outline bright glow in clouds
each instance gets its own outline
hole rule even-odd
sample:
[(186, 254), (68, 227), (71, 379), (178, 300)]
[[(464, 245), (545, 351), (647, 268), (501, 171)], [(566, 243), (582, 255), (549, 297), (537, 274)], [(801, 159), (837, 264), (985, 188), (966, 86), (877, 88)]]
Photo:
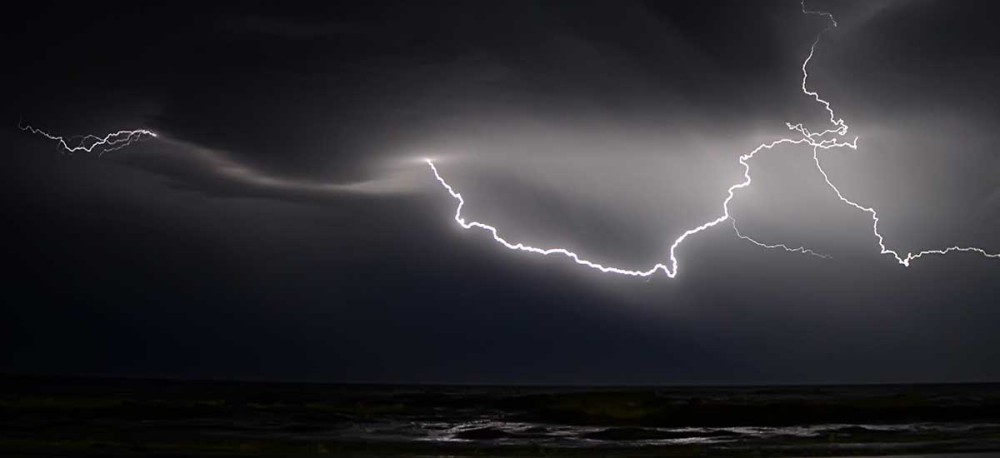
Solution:
[(831, 23), (817, 35), (810, 48), (810, 52), (802, 64), (802, 92), (823, 106), (829, 115), (829, 121), (832, 127), (818, 132), (812, 132), (802, 124), (785, 123), (789, 129), (800, 134), (799, 138), (783, 138), (762, 144), (750, 152), (739, 157), (739, 162), (744, 168), (744, 180), (729, 187), (725, 198), (722, 203), (722, 215), (684, 232), (670, 245), (668, 263), (658, 263), (645, 270), (635, 270), (603, 265), (599, 263), (582, 258), (576, 253), (564, 248), (538, 248), (518, 242), (510, 242), (499, 235), (498, 229), (494, 226), (474, 221), (469, 222), (461, 215), (465, 202), (461, 194), (445, 181), (432, 160), (425, 160), (437, 180), (458, 203), (454, 219), (464, 229), (476, 228), (489, 232), (494, 240), (509, 249), (544, 255), (561, 255), (569, 258), (576, 263), (602, 272), (641, 277), (648, 277), (661, 270), (670, 278), (674, 278), (678, 272), (677, 248), (690, 236), (709, 229), (729, 219), (737, 236), (763, 248), (778, 249), (825, 258), (830, 257), (803, 247), (791, 248), (784, 244), (765, 244), (741, 233), (729, 211), (729, 205), (738, 190), (748, 187), (752, 183), (749, 162), (759, 151), (769, 150), (780, 144), (804, 144), (812, 147), (814, 163), (827, 184), (842, 202), (860, 210), (871, 214), (873, 221), (872, 229), (882, 254), (890, 254), (902, 265), (908, 267), (912, 261), (922, 256), (931, 254), (944, 255), (950, 252), (974, 252), (990, 258), (1000, 258), (1000, 254), (991, 254), (980, 248), (955, 246), (946, 248), (909, 253), (904, 257), (884, 245), (884, 238), (878, 231), (879, 218), (874, 208), (864, 206), (846, 198), (830, 179), (820, 162), (818, 151), (845, 147), (857, 150), (857, 137), (848, 142), (841, 140), (847, 134), (848, 126), (843, 119), (837, 118), (829, 102), (821, 98), (817, 92), (809, 90), (807, 85), (808, 75), (807, 67), (822, 36), (838, 24), (829, 12), (807, 10), (803, 0), (801, 4), (803, 14), (824, 16)]
[[(953, 252), (973, 252), (991, 258), (1000, 258), (1000, 254), (992, 254), (980, 248), (955, 246), (901, 255), (896, 251), (886, 247), (883, 236), (878, 230), (879, 217), (876, 210), (848, 199), (832, 181), (822, 166), (819, 154), (821, 149), (846, 148), (857, 149), (857, 138), (846, 142), (848, 126), (843, 119), (837, 117), (830, 103), (808, 88), (808, 66), (823, 35), (838, 24), (829, 12), (807, 10), (802, 0), (802, 14), (824, 16), (830, 24), (816, 36), (802, 65), (801, 91), (822, 105), (829, 115), (830, 126), (823, 130), (814, 132), (801, 124), (785, 123), (798, 136), (781, 138), (760, 145), (751, 151), (739, 157), (739, 162), (744, 168), (743, 180), (729, 187), (722, 203), (721, 215), (684, 232), (670, 244), (667, 261), (656, 264), (642, 271), (605, 265), (585, 259), (576, 253), (565, 248), (539, 248), (520, 242), (511, 242), (501, 236), (497, 227), (485, 223), (467, 220), (461, 213), (466, 203), (461, 194), (445, 180), (432, 160), (425, 159), (435, 178), (457, 203), (454, 219), (464, 229), (478, 229), (488, 232), (496, 242), (509, 249), (542, 255), (555, 255), (567, 257), (576, 263), (602, 272), (639, 277), (650, 277), (660, 270), (670, 278), (676, 277), (680, 265), (675, 252), (687, 238), (728, 221), (738, 237), (763, 248), (781, 250), (824, 258), (830, 257), (804, 247), (792, 248), (783, 243), (771, 244), (760, 242), (740, 232), (735, 219), (731, 216), (729, 206), (738, 191), (751, 185), (750, 162), (758, 153), (782, 145), (806, 145), (811, 147), (816, 168), (840, 201), (872, 216), (872, 230), (880, 248), (880, 254), (892, 255), (901, 265), (909, 267), (912, 261), (926, 255), (943, 255)], [(97, 151), (101, 154), (120, 149), (146, 137), (157, 137), (156, 133), (144, 129), (119, 131), (101, 137), (93, 135), (66, 138), (49, 134), (32, 126), (19, 124), (19, 128), (57, 142), (60, 148), (68, 153)], [(256, 185), (299, 189), (302, 185), (262, 175), (233, 163), (210, 161), (211, 167), (225, 171)], [(309, 189), (325, 191), (339, 191), (352, 189), (339, 185), (310, 185)]]

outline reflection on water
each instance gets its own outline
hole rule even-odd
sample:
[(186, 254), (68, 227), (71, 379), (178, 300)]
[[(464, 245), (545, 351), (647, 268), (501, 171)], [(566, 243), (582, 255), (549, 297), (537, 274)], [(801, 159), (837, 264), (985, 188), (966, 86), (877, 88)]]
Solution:
[(265, 438), (294, 441), (354, 441), (403, 443), (412, 442), (452, 444), (474, 444), (478, 446), (543, 446), (557, 448), (645, 447), (679, 445), (726, 445), (730, 448), (751, 448), (763, 444), (834, 449), (876, 449), (884, 451), (896, 448), (908, 449), (965, 443), (972, 446), (1000, 439), (1000, 423), (836, 424), (827, 424), (773, 427), (769, 426), (685, 427), (681, 428), (605, 426), (580, 426), (482, 419), (461, 422), (381, 420), (347, 422), (309, 429), (306, 425), (272, 423), (268, 425), (243, 425), (233, 428), (227, 424), (201, 425), (204, 429), (219, 437), (238, 438)]
[[(329, 452), (357, 456), (485, 456), (521, 456), (572, 455), (576, 456), (689, 455), (759, 456), (860, 455), (987, 452), (1000, 450), (1000, 385), (695, 388), (614, 388), (418, 387), (196, 382), (18, 377), (0, 377), (0, 456), (51, 455), (89, 453), (179, 452), (184, 456), (257, 453), (284, 456)], [(988, 454), (968, 458), (999, 458)]]
[(641, 445), (742, 443), (758, 439), (820, 438), (847, 444), (852, 438), (877, 436), (896, 439), (928, 437), (974, 435), (1000, 438), (1000, 423), (926, 423), (904, 424), (830, 424), (778, 427), (757, 426), (660, 428), (650, 427), (612, 427), (560, 425), (492, 420), (483, 419), (457, 423), (441, 422), (415, 422), (384, 421), (353, 424), (343, 428), (329, 430), (316, 435), (299, 435), (304, 439), (337, 438), (350, 438), (379, 441), (478, 442), (518, 445), (542, 444), (570, 447), (582, 447), (610, 443)]

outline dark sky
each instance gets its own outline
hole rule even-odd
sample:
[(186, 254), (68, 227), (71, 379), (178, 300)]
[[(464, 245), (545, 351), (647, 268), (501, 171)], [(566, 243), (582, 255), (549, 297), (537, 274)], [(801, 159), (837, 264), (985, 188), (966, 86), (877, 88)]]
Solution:
[[(966, 253), (920, 259), (907, 269), (879, 252), (868, 215), (842, 204), (817, 174), (808, 147), (779, 147), (754, 161), (754, 183), (730, 205), (743, 230), (764, 241), (808, 246), (835, 257), (829, 260), (762, 249), (737, 238), (727, 223), (693, 236), (678, 251), (680, 275), (637, 279), (604, 275), (561, 259), (509, 252), (481, 232), (461, 230), (452, 219), (455, 204), (418, 159), (429, 156), (466, 199), (468, 217), (496, 224), (511, 240), (570, 247), (593, 260), (639, 269), (666, 260), (667, 247), (681, 232), (718, 216), (726, 188), (742, 178), (737, 158), (764, 141), (789, 136), (785, 120), (825, 128), (823, 108), (801, 93), (801, 65), (825, 19), (802, 13), (797, 0), (666, 2), (245, 2), (231, 6), (173, 3), (165, 6), (32, 2), (2, 18), (4, 167), (0, 167), (5, 297), (0, 328), (0, 371), (151, 376), (390, 382), (627, 384), (1000, 381), (1000, 261)], [(905, 0), (815, 2), (807, 5), (834, 14), (841, 25), (824, 36), (810, 65), (810, 82), (850, 125), (860, 148), (823, 152), (824, 166), (846, 195), (878, 209), (886, 244), (902, 253), (962, 244), (1000, 253), (1000, 44), (993, 1)], [(106, 155), (62, 154), (53, 142), (17, 130), (19, 118), (59, 136), (149, 128), (161, 136)]]

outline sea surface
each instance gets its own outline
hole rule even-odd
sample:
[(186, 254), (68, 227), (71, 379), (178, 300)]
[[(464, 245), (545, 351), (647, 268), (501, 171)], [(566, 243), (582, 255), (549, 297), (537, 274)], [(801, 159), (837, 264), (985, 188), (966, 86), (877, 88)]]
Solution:
[(1000, 384), (932, 385), (729, 387), (530, 387), (352, 385), (153, 380), (71, 377), (1, 376), (0, 381), (0, 456), (362, 456), (838, 456), (964, 454), (969, 458), (999, 458), (1000, 445)]

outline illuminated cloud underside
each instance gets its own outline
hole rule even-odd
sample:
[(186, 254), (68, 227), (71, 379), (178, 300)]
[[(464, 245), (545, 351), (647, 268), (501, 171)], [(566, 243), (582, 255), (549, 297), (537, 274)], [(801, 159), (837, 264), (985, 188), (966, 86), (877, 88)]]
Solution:
[[(683, 232), (670, 246), (667, 261), (639, 270), (604, 265), (584, 258), (565, 248), (539, 248), (520, 242), (511, 242), (501, 236), (497, 227), (477, 221), (469, 221), (461, 215), (466, 202), (461, 195), (445, 180), (432, 160), (425, 160), (437, 181), (458, 202), (454, 219), (464, 229), (479, 229), (490, 233), (494, 241), (509, 249), (543, 255), (560, 255), (571, 259), (576, 263), (602, 272), (640, 277), (649, 277), (662, 270), (670, 279), (676, 277), (680, 265), (675, 252), (688, 237), (729, 221), (737, 237), (764, 248), (781, 250), (824, 258), (829, 256), (804, 247), (793, 248), (783, 243), (772, 244), (761, 242), (741, 232), (730, 212), (729, 205), (739, 190), (748, 187), (752, 182), (749, 162), (757, 153), (782, 145), (806, 145), (812, 148), (816, 168), (840, 201), (859, 210), (870, 214), (873, 222), (872, 230), (880, 248), (880, 254), (892, 255), (900, 265), (909, 267), (912, 261), (926, 255), (943, 255), (953, 252), (973, 252), (991, 258), (1000, 258), (1000, 254), (992, 254), (980, 248), (954, 246), (903, 255), (885, 245), (883, 236), (878, 230), (879, 218), (876, 210), (848, 199), (832, 181), (822, 166), (819, 151), (842, 147), (857, 149), (857, 138), (846, 142), (848, 125), (836, 115), (830, 104), (807, 86), (808, 76), (807, 68), (823, 35), (838, 24), (828, 12), (807, 10), (803, 0), (801, 9), (804, 14), (822, 16), (829, 20), (829, 25), (816, 36), (802, 65), (801, 91), (822, 105), (829, 115), (830, 127), (814, 133), (802, 124), (786, 123), (787, 127), (799, 136), (781, 138), (762, 144), (738, 158), (744, 169), (743, 180), (728, 188), (720, 216)], [(385, 192), (390, 188), (383, 183), (365, 182), (353, 184), (302, 183), (268, 175), (244, 166), (218, 153), (203, 150), (207, 156), (203, 158), (210, 168), (232, 179), (263, 187), (330, 192)], [(147, 137), (158, 138), (157, 133), (143, 129), (118, 131), (102, 137), (91, 135), (66, 138), (50, 134), (29, 125), (19, 125), (20, 129), (57, 142), (60, 148), (69, 153), (103, 153), (120, 149)]]
[(821, 98), (817, 92), (809, 90), (807, 85), (808, 75), (807, 67), (822, 36), (829, 30), (837, 26), (836, 19), (828, 12), (807, 10), (803, 0), (801, 4), (803, 13), (822, 16), (830, 20), (830, 25), (819, 33), (810, 48), (810, 52), (802, 64), (802, 92), (822, 105), (829, 115), (829, 120), (832, 127), (818, 132), (812, 132), (802, 124), (785, 123), (789, 129), (800, 134), (800, 138), (783, 138), (762, 144), (750, 152), (741, 156), (738, 161), (744, 168), (744, 180), (729, 187), (722, 205), (722, 215), (683, 233), (670, 245), (668, 263), (658, 263), (645, 270), (635, 270), (605, 265), (582, 258), (576, 253), (564, 248), (539, 248), (524, 244), (511, 242), (501, 237), (496, 227), (476, 221), (468, 221), (461, 215), (465, 202), (460, 193), (445, 181), (432, 160), (425, 160), (436, 179), (458, 203), (454, 219), (464, 229), (478, 228), (490, 232), (494, 240), (509, 249), (544, 255), (560, 255), (570, 258), (576, 263), (602, 272), (641, 277), (648, 277), (661, 270), (670, 278), (677, 276), (679, 264), (676, 255), (677, 248), (690, 236), (711, 228), (729, 219), (737, 236), (763, 248), (782, 250), (825, 258), (830, 257), (804, 247), (792, 248), (783, 243), (767, 244), (756, 240), (740, 232), (729, 210), (729, 205), (738, 190), (748, 187), (752, 182), (749, 162), (759, 151), (768, 150), (780, 144), (805, 144), (812, 147), (814, 163), (827, 184), (842, 202), (870, 214), (873, 221), (872, 229), (880, 248), (880, 254), (890, 254), (901, 264), (908, 267), (913, 260), (929, 254), (943, 255), (952, 252), (974, 252), (990, 258), (1000, 258), (1000, 254), (992, 254), (980, 248), (954, 246), (942, 249), (926, 250), (901, 256), (897, 251), (887, 248), (883, 237), (878, 231), (879, 218), (874, 208), (864, 206), (846, 198), (830, 178), (820, 163), (819, 150), (845, 147), (857, 150), (857, 137), (850, 141), (840, 140), (847, 135), (848, 126), (843, 119), (837, 118), (829, 102)]

